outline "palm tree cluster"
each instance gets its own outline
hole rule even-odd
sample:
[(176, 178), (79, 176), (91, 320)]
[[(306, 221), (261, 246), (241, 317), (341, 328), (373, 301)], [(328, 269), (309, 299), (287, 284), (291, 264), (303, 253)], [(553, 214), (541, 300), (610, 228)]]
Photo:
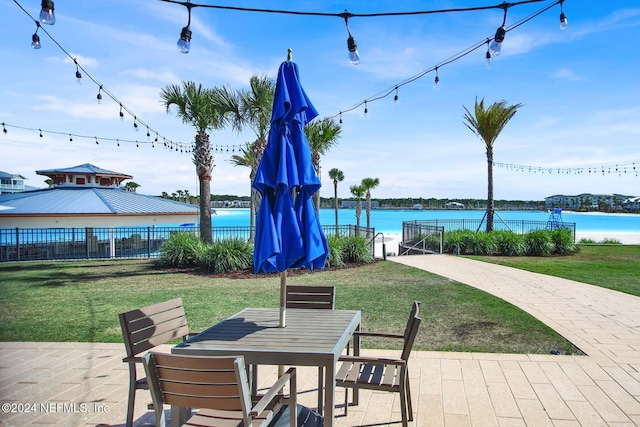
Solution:
[[(183, 122), (196, 128), (195, 145), (193, 159), (198, 177), (200, 189), (200, 227), (201, 239), (207, 242), (212, 242), (211, 217), (211, 180), (214, 166), (208, 132), (229, 126), (238, 132), (250, 130), (255, 134), (254, 142), (247, 142), (238, 155), (233, 155), (230, 160), (236, 166), (250, 167), (250, 181), (252, 183), (267, 142), (275, 91), (275, 81), (267, 76), (254, 75), (250, 79), (248, 89), (234, 90), (228, 87), (216, 87), (207, 89), (193, 82), (183, 82), (182, 86), (174, 85), (168, 86), (161, 91), (161, 101), (169, 113), (171, 105), (177, 107), (177, 115)], [(341, 130), (340, 126), (332, 119), (328, 118), (312, 122), (306, 126), (305, 131), (311, 149), (313, 165), (320, 177), (320, 159), (338, 140)], [(250, 224), (253, 231), (260, 201), (258, 192), (251, 188), (251, 207)], [(319, 211), (319, 194), (315, 193), (314, 197), (315, 209)]]
[(356, 222), (357, 227), (360, 227), (360, 219), (362, 212), (362, 205), (361, 201), (364, 196), (366, 199), (366, 227), (371, 228), (371, 211), (372, 207), (371, 198), (371, 190), (377, 187), (380, 183), (379, 178), (364, 178), (359, 185), (353, 185), (349, 188), (351, 193), (356, 199), (356, 206), (355, 210)]

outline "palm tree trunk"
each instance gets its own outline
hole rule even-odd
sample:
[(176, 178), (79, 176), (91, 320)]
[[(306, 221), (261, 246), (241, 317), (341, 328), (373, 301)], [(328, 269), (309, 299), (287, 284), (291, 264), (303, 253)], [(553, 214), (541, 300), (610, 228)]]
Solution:
[(366, 227), (370, 229), (371, 205), (371, 195), (369, 191), (367, 191), (366, 198)]
[(488, 183), (487, 206), (487, 221), (486, 232), (492, 232), (494, 228), (494, 205), (493, 182), (493, 155), (492, 150), (489, 146), (487, 149), (487, 169)]
[(200, 202), (200, 238), (205, 242), (212, 242), (212, 231), (211, 208), (211, 196), (210, 185), (211, 179), (210, 175), (207, 173), (199, 176)]
[(360, 221), (362, 210), (362, 204), (360, 199), (359, 198), (356, 204), (356, 211), (355, 213), (356, 217), (356, 221), (357, 231), (359, 234), (360, 225)]
[(338, 224), (339, 220), (338, 215), (338, 204), (337, 191), (338, 181), (334, 179), (334, 193), (335, 213), (335, 230), (336, 238), (339, 234), (339, 228)]

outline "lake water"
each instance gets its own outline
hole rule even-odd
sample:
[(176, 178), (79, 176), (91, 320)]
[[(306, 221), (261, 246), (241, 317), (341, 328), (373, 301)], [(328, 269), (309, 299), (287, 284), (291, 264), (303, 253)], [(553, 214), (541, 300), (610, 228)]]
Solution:
[[(485, 212), (480, 210), (371, 210), (371, 225), (379, 232), (386, 234), (402, 234), (402, 221), (424, 220), (473, 219), (481, 219)], [(635, 233), (640, 232), (640, 214), (579, 213), (566, 211), (561, 214), (563, 222), (576, 223), (576, 232), (583, 233)], [(213, 226), (232, 226), (249, 225), (249, 209), (216, 209), (216, 215), (212, 216)], [(547, 221), (550, 215), (547, 211), (498, 211), (494, 221), (506, 220)], [(341, 209), (338, 211), (339, 217), (339, 224), (356, 224), (355, 209)], [(331, 225), (335, 223), (335, 211), (331, 209), (320, 209), (320, 222), (324, 225)], [(361, 218), (361, 225), (366, 225), (366, 215), (364, 209)]]

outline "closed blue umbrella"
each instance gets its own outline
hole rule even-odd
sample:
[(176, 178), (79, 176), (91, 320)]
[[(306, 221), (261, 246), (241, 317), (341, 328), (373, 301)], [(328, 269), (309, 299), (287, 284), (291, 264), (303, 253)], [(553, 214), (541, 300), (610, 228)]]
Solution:
[(263, 196), (257, 216), (254, 256), (254, 273), (281, 272), (281, 305), (280, 326), (285, 326), (285, 303), (286, 269), (304, 267), (310, 270), (324, 267), (328, 252), (328, 244), (319, 222), (311, 196), (320, 188), (321, 184), (313, 166), (308, 142), (304, 132), (304, 126), (318, 115), (300, 84), (297, 65), (289, 59), (280, 65), (275, 90), (270, 130), (266, 147), (257, 170), (252, 186)]

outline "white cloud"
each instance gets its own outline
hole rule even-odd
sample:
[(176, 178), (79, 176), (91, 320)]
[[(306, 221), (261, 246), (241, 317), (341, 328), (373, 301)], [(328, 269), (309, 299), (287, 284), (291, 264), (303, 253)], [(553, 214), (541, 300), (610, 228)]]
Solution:
[(74, 60), (70, 58), (74, 58), (79, 65), (85, 68), (94, 67), (98, 66), (98, 60), (95, 58), (88, 57), (70, 52), (69, 53), (71, 57), (66, 56), (62, 61), (62, 63), (67, 64), (74, 64)]
[(572, 69), (567, 68), (563, 68), (555, 72), (552, 76), (553, 78), (558, 79), (572, 81), (579, 81), (583, 80), (583, 77), (575, 73)]

